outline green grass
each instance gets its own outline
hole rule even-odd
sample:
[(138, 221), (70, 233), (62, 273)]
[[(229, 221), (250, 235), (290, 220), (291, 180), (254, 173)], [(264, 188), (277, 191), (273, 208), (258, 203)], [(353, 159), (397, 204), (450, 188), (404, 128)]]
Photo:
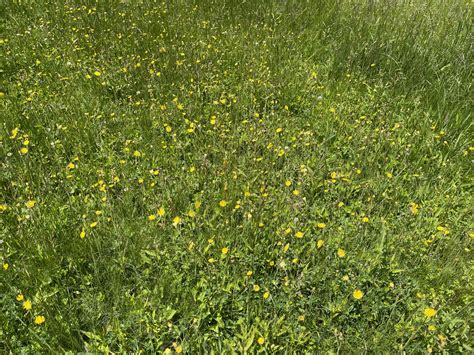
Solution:
[(0, 347), (2, 353), (70, 352), (299, 353), (408, 353), (473, 351), (469, 320), (473, 310), (472, 137), (472, 2), (431, 0), (209, 1), (43, 1), (1, 1), (0, 166)]

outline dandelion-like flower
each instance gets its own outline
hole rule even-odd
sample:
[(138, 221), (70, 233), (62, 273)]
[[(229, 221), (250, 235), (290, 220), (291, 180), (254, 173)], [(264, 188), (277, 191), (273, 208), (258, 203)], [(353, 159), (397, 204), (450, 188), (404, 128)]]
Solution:
[(424, 314), (427, 318), (431, 318), (435, 316), (437, 313), (437, 312), (434, 308), (428, 307), (426, 309), (425, 307), (423, 314), (424, 312)]
[(40, 325), (44, 323), (45, 321), (45, 317), (41, 315), (37, 315), (34, 320), (34, 323), (38, 325)]
[(353, 297), (357, 300), (363, 299), (361, 298), (365, 295), (364, 294), (361, 290), (357, 289), (353, 291)]

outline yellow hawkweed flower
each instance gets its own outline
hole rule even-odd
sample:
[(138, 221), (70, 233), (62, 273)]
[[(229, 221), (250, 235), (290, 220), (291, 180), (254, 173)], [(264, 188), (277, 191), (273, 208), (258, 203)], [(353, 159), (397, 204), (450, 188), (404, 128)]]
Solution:
[(165, 214), (165, 209), (162, 207), (161, 206), (158, 210), (157, 214), (159, 215), (157, 216), (163, 217)]
[(427, 318), (431, 318), (435, 316), (437, 313), (437, 312), (434, 308), (428, 307), (429, 308), (425, 308), (423, 314), (424, 312), (424, 314)]
[(295, 233), (295, 237), (298, 238), (303, 238), (304, 234), (303, 232), (299, 231)]
[(17, 126), (16, 128), (14, 128), (11, 132), (10, 139), (15, 139), (17, 136), (19, 129)]
[(223, 200), (222, 200), (219, 202), (219, 206), (223, 208), (227, 206), (227, 201)]
[(264, 337), (260, 337), (257, 339), (257, 343), (260, 345), (263, 345), (265, 343), (265, 339)]
[(38, 325), (40, 325), (44, 323), (45, 321), (45, 317), (41, 315), (37, 315), (34, 320), (34, 323)]
[(415, 204), (414, 202), (410, 204), (410, 210), (413, 215), (414, 215), (418, 214), (419, 210), (419, 206), (420, 207), (416, 202)]
[(337, 252), (338, 257), (342, 258), (346, 256), (346, 254), (345, 250), (344, 250), (340, 248), (339, 248)]
[(24, 299), (24, 295), (20, 293), (20, 294), (17, 295), (16, 298), (17, 301), (23, 301)]
[(34, 207), (36, 203), (36, 201), (32, 200), (28, 200), (25, 204), (26, 207), (30, 209)]
[(353, 296), (356, 300), (360, 300), (363, 296), (364, 294), (361, 290), (357, 289), (353, 292)]
[(32, 306), (32, 305), (31, 301), (27, 300), (26, 299), (23, 303), (23, 309), (28, 310), (26, 311), (31, 310)]

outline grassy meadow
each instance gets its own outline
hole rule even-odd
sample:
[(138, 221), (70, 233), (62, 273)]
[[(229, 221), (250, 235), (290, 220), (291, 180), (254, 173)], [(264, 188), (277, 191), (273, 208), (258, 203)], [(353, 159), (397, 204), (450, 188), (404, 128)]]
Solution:
[(472, 329), (474, 270), (473, 178), (473, 40), (472, 23), (474, 4), (471, 0), (263, 0), (259, 1), (215, 0), (100, 0), (52, 1), (5, 0), (0, 2), (0, 353), (250, 353), (321, 353), (326, 354), (473, 353)]

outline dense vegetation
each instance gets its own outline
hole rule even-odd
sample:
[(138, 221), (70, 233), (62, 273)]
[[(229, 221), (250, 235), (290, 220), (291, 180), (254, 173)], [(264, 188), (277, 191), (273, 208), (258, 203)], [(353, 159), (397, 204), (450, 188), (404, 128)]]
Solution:
[(292, 353), (345, 353), (452, 352), (473, 351), (469, 321), (473, 310), (472, 139), (472, 1), (307, 0), (239, 1), (219, 0), (159, 1), (15, 1), (0, 2), (0, 267), (0, 352), (61, 352)]

